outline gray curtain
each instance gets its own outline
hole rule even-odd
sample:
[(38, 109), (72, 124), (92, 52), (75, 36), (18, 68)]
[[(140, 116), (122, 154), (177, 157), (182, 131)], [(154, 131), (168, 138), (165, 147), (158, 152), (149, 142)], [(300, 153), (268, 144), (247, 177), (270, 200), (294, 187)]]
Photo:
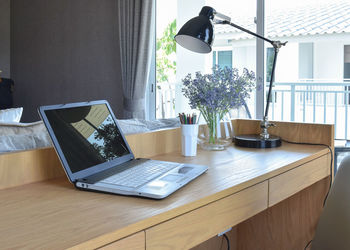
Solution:
[(120, 49), (123, 87), (123, 106), (124, 118), (145, 118), (145, 91), (150, 69), (152, 44), (154, 41), (153, 37), (154, 30), (153, 26), (152, 9), (154, 4), (154, 0), (116, 0), (118, 5), (118, 16)]

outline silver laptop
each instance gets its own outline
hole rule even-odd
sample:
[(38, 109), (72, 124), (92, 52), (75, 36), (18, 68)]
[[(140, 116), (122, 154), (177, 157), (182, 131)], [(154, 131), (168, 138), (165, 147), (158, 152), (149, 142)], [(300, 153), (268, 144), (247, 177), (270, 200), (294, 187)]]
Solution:
[(200, 175), (207, 170), (207, 166), (160, 161), (145, 159), (135, 159), (131, 150), (107, 101), (93, 101), (91, 102), (45, 106), (39, 107), (39, 113), (48, 131), (60, 160), (69, 179), (79, 189), (99, 191), (125, 195), (130, 195), (161, 199), (166, 197)]

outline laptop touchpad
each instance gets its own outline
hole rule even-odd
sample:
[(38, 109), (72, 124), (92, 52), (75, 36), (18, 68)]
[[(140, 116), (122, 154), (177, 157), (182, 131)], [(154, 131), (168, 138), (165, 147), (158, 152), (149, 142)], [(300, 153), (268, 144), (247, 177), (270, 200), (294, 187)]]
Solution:
[(181, 167), (178, 171), (178, 173), (182, 174), (186, 174), (188, 172), (193, 169), (193, 167), (183, 166), (185, 167)]
[(179, 175), (169, 174), (160, 179), (163, 181), (171, 182), (175, 182), (181, 178), (183, 177)]
[(167, 184), (166, 182), (158, 180), (154, 181), (150, 182), (152, 183), (147, 184), (148, 187), (158, 189), (164, 188)]

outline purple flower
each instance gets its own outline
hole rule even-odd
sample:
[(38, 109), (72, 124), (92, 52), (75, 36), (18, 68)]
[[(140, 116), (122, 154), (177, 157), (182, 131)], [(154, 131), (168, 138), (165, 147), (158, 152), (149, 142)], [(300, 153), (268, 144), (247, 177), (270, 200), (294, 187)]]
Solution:
[(238, 69), (226, 67), (222, 68), (216, 65), (212, 70), (212, 74), (202, 74), (196, 71), (194, 79), (189, 73), (182, 81), (184, 86), (182, 89), (184, 96), (188, 98), (190, 107), (194, 109), (199, 109), (205, 117), (210, 114), (219, 114), (220, 120), (230, 109), (239, 107), (243, 104), (245, 99), (249, 97), (250, 93), (255, 85), (255, 76), (254, 72), (243, 69), (243, 72), (240, 76)]

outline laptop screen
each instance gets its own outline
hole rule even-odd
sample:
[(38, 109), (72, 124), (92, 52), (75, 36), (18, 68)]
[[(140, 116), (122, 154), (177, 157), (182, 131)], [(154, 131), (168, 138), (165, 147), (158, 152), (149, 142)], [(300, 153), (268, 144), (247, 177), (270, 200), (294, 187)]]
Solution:
[(93, 166), (113, 160), (129, 154), (131, 154), (106, 104), (96, 104), (94, 105), (82, 106), (67, 108), (48, 109), (44, 111), (47, 119), (50, 125), (59, 145), (72, 173), (75, 173)]

